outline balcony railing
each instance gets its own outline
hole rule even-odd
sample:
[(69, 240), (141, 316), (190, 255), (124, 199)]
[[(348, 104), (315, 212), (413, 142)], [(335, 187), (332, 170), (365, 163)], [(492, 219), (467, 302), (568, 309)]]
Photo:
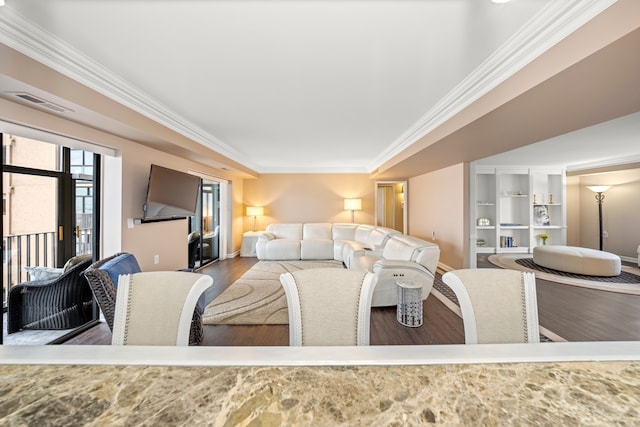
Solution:
[[(2, 255), (3, 269), (3, 305), (6, 305), (8, 290), (18, 284), (29, 280), (24, 267), (31, 266), (56, 267), (57, 251), (57, 234), (52, 231), (25, 234), (9, 235), (3, 237), (3, 251)], [(80, 228), (80, 234), (76, 239), (76, 255), (91, 254), (92, 242), (92, 230), (88, 228)]]

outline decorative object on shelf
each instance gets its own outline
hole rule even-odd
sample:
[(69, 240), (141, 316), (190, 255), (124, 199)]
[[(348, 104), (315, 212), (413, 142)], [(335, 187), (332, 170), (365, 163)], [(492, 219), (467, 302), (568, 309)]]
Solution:
[(478, 218), (477, 223), (478, 226), (490, 226), (491, 224), (491, 222), (489, 218)]
[(535, 225), (550, 225), (550, 218), (548, 212), (548, 207), (545, 205), (534, 205), (534, 221)]
[(535, 205), (537, 204), (536, 195), (537, 194), (533, 194), (533, 204)]
[(253, 230), (255, 233), (256, 229), (256, 224), (257, 216), (263, 216), (264, 214), (264, 208), (259, 206), (248, 206), (246, 210), (247, 216), (253, 216), (254, 220), (254, 225)]
[(500, 247), (503, 248), (513, 248), (518, 247), (516, 240), (511, 236), (500, 236)]
[(354, 211), (357, 210), (361, 210), (362, 208), (362, 200), (360, 199), (344, 199), (344, 210), (351, 211), (352, 223), (354, 223)]
[(549, 204), (553, 204), (553, 195), (551, 194), (549, 194), (548, 204), (549, 202)]
[(486, 240), (484, 239), (477, 239), (476, 242), (476, 246), (481, 247), (487, 246), (486, 245)]
[(587, 186), (587, 188), (595, 193), (595, 197), (598, 204), (599, 216), (599, 250), (603, 251), (603, 227), (602, 210), (602, 206), (604, 199), (604, 192), (608, 190), (611, 186)]
[(546, 233), (542, 233), (538, 236), (541, 238), (543, 246), (544, 245), (546, 245), (546, 242), (549, 237), (550, 236)]

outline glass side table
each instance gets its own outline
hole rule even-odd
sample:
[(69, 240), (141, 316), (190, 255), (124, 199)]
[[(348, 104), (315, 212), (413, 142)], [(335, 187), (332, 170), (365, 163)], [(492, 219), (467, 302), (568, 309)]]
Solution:
[(398, 298), (397, 307), (397, 321), (404, 326), (413, 327), (418, 327), (423, 325), (423, 320), (422, 285), (409, 281), (397, 281)]

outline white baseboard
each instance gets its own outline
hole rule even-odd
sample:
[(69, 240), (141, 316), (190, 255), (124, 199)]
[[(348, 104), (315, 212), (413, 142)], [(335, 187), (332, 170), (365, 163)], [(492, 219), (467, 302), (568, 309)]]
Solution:
[(621, 260), (627, 262), (634, 263), (634, 264), (639, 262), (640, 255), (639, 258), (630, 257), (624, 256), (620, 256)]

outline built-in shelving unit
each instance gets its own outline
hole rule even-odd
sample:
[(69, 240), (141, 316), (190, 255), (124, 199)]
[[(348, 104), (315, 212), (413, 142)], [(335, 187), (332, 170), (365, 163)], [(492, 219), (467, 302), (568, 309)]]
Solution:
[(563, 169), (551, 169), (520, 167), (497, 167), (477, 166), (472, 163), (471, 172), (472, 182), (470, 186), (471, 206), (470, 224), (471, 236), (471, 266), (475, 268), (476, 254), (509, 253), (531, 253), (534, 247), (543, 243), (541, 234), (549, 235), (546, 244), (566, 244), (565, 172)]

